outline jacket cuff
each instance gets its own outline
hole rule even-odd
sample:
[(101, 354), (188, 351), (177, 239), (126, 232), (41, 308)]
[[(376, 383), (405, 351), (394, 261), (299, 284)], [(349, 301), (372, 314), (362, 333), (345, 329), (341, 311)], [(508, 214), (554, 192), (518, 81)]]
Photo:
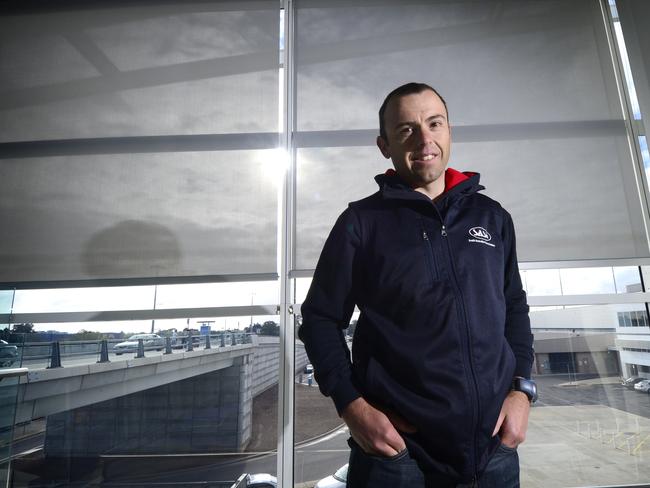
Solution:
[(514, 372), (513, 377), (522, 377), (528, 379), (532, 378), (531, 377), (532, 364), (526, 361), (517, 360)]
[(330, 395), (335, 405), (338, 414), (341, 416), (342, 411), (354, 400), (362, 396), (351, 381), (342, 379), (331, 392)]

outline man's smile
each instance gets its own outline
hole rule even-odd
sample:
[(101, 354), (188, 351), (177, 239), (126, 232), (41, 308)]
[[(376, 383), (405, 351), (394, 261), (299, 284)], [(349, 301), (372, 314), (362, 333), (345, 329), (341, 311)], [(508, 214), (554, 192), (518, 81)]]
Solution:
[(432, 160), (436, 158), (440, 155), (439, 154), (431, 153), (427, 153), (429, 154), (425, 154), (414, 156), (410, 159), (414, 162), (424, 162)]

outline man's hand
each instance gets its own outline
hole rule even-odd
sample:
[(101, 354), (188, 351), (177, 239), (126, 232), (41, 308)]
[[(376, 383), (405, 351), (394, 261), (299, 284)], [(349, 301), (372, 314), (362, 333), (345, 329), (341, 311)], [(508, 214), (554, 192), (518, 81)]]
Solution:
[(406, 448), (405, 443), (397, 429), (407, 432), (415, 432), (414, 428), (400, 417), (395, 414), (385, 414), (360, 397), (351, 402), (343, 411), (341, 416), (349, 428), (351, 435), (364, 452), (368, 454), (386, 457), (394, 456)]
[(504, 445), (511, 448), (515, 448), (524, 441), (527, 429), (530, 407), (530, 403), (526, 394), (519, 391), (511, 391), (506, 398), (503, 403), (499, 417), (492, 436), (494, 436), (499, 433), (501, 441)]

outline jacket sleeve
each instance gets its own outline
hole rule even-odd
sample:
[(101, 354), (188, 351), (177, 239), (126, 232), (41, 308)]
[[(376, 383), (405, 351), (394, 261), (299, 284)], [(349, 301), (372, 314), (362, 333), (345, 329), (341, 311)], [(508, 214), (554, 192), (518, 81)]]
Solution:
[(308, 356), (314, 367), (314, 373), (321, 392), (333, 399), (339, 415), (350, 402), (361, 396), (353, 380), (351, 367), (350, 352), (344, 336), (343, 329), (348, 327), (355, 303), (353, 278), (358, 259), (358, 252), (360, 245), (360, 228), (358, 220), (352, 209), (348, 208), (340, 215), (325, 244), (316, 268), (311, 286), (301, 308), (302, 324), (298, 331), (299, 338), (303, 341)]
[(504, 292), (506, 304), (505, 336), (516, 358), (516, 363), (514, 375), (526, 378), (530, 378), (533, 360), (533, 337), (530, 326), (529, 311), (526, 298), (526, 294), (522, 286), (516, 255), (516, 240), (513, 222), (509, 213), (504, 210), (504, 224), (503, 237), (505, 256), (505, 267)]

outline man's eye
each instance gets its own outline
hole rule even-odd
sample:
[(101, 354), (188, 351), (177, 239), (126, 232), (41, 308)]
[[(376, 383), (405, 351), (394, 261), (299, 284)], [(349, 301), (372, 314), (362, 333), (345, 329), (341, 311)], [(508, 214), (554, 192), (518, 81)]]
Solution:
[(412, 132), (412, 128), (408, 127), (405, 127), (400, 130), (400, 134), (405, 134), (403, 135), (410, 134)]

